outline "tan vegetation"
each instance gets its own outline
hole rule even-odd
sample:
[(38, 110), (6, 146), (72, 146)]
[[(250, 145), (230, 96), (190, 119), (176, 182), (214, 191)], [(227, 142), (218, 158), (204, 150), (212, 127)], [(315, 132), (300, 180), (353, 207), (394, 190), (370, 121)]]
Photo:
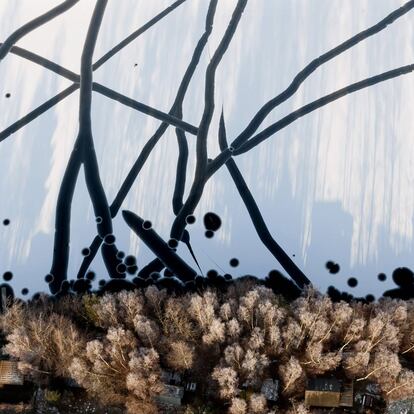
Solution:
[[(198, 385), (200, 395), (222, 407), (222, 412), (255, 414), (284, 412), (295, 413), (309, 412), (302, 402), (307, 378), (332, 373), (360, 382), (368, 379), (378, 383), (387, 401), (413, 396), (414, 392), (414, 372), (403, 365), (414, 361), (414, 339), (413, 334), (414, 302), (384, 299), (376, 303), (335, 303), (328, 297), (312, 290), (290, 304), (267, 288), (235, 282), (225, 293), (212, 290), (172, 297), (154, 287), (142, 290), (97, 296), (69, 297), (55, 301), (45, 298), (27, 304), (15, 302), (1, 318), (2, 329), (8, 338), (4, 351), (20, 362), (22, 369), (36, 381), (44, 375), (72, 378), (93, 396), (108, 404), (123, 404), (132, 413), (156, 413), (157, 409), (154, 397), (163, 391), (162, 370), (176, 371), (191, 376)], [(263, 380), (270, 377), (281, 380), (280, 401), (285, 408), (270, 407), (260, 391)]]

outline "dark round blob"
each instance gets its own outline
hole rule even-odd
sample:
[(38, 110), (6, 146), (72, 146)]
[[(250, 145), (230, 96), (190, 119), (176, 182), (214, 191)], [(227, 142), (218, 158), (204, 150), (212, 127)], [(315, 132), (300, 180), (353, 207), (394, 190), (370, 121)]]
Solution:
[(83, 248), (81, 252), (83, 256), (89, 256), (90, 254), (90, 249), (88, 248)]
[(9, 271), (6, 271), (3, 275), (3, 280), (6, 281), (11, 281), (13, 278), (13, 273)]
[(365, 298), (367, 302), (371, 303), (375, 301), (375, 296), (371, 294), (367, 294)]
[(409, 287), (413, 286), (414, 282), (414, 274), (409, 268), (403, 267), (399, 268), (396, 268), (394, 271), (392, 276), (393, 280), (398, 286), (403, 287)]
[(10, 93), (6, 93), (5, 96), (6, 98), (10, 98), (11, 96), (11, 94)]
[(101, 218), (103, 217), (97, 216), (95, 220), (97, 224), (98, 222), (98, 224), (102, 223), (103, 219)]
[(39, 292), (35, 293), (32, 297), (32, 301), (35, 302), (39, 300), (41, 296), (41, 294), (42, 293)]
[(225, 280), (232, 280), (232, 275), (230, 274), (225, 274), (224, 276)]
[(0, 287), (1, 297), (6, 299), (7, 302), (5, 302), (2, 300), (0, 300), (0, 314), (4, 312), (5, 310), (6, 303), (14, 300), (14, 291), (12, 287), (8, 284), (6, 283), (2, 283), (4, 284), (0, 284)]
[(153, 272), (150, 274), (150, 278), (155, 281), (161, 278), (161, 274), (157, 272)]
[(102, 287), (106, 285), (106, 280), (103, 279), (99, 281), (99, 286)]
[(86, 279), (77, 279), (73, 285), (72, 287), (73, 291), (79, 294), (82, 294), (87, 292), (91, 290), (91, 281)]
[(378, 273), (378, 280), (382, 282), (384, 282), (387, 278), (387, 277), (384, 273), (380, 273), (379, 275)]
[(232, 258), (229, 263), (230, 263), (230, 266), (233, 267), (237, 267), (239, 264), (239, 260), (236, 258)]
[(127, 273), (131, 275), (134, 275), (138, 270), (138, 266), (134, 265), (132, 266), (128, 266), (127, 269)]
[(135, 62), (134, 67), (137, 67), (139, 65), (136, 63)]
[(295, 254), (292, 254), (293, 257), (295, 257)]
[(329, 273), (333, 274), (337, 274), (340, 270), (340, 266), (332, 261), (328, 261), (326, 264), (326, 268), (328, 269)]
[(124, 274), (127, 268), (125, 264), (121, 263), (122, 264), (117, 265), (116, 269), (118, 273), (122, 274), (123, 272)]
[(217, 278), (218, 277), (218, 273), (217, 271), (212, 269), (213, 270), (209, 270), (206, 275), (207, 275), (207, 278), (213, 280)]
[(164, 276), (167, 277), (173, 277), (174, 275), (168, 268), (164, 270)]
[(10, 220), (8, 219), (4, 219), (3, 221), (3, 225), (8, 226), (10, 224)]
[(125, 257), (125, 253), (122, 251), (118, 251), (116, 254), (116, 258), (121, 260), (122, 259)]
[(28, 288), (24, 288), (21, 290), (21, 294), (23, 295), (27, 295), (29, 293), (29, 289)]
[(143, 288), (147, 286), (147, 281), (144, 279), (140, 277), (134, 277), (132, 280), (132, 282), (136, 287)]
[(231, 146), (228, 148), (230, 152), (233, 152), (234, 151), (234, 147)]
[(208, 238), (213, 238), (214, 234), (214, 232), (210, 230), (207, 230), (205, 233), (205, 237)]
[(152, 222), (148, 220), (145, 220), (142, 225), (143, 229), (148, 230), (152, 228)]
[(194, 215), (188, 215), (186, 218), (186, 223), (189, 224), (194, 224), (196, 220), (196, 219)]
[(88, 271), (85, 276), (86, 278), (87, 279), (91, 281), (93, 281), (96, 277), (96, 276), (95, 272), (91, 271)]
[(347, 282), (349, 286), (353, 288), (357, 286), (358, 282), (356, 278), (352, 277), (350, 278), (349, 278)]
[(105, 244), (110, 245), (114, 244), (116, 239), (114, 235), (113, 234), (109, 234), (105, 236), (104, 241)]
[(44, 279), (46, 283), (50, 284), (51, 283), (53, 282), (54, 278), (55, 277), (51, 274), (47, 274)]
[[(72, 280), (69, 282), (68, 280), (64, 280), (63, 282), (62, 280), (61, 287), (61, 291), (68, 291), (71, 286), (73, 286), (74, 282), (74, 280)], [(52, 277), (54, 276), (52, 275), (51, 275)]]
[(216, 214), (212, 212), (209, 212), (205, 214), (204, 219), (204, 223), (205, 227), (207, 230), (216, 231), (220, 228), (222, 223), (220, 217)]
[(339, 302), (341, 299), (341, 293), (338, 289), (333, 286), (329, 286), (327, 290), (327, 293), (331, 299), (335, 302)]
[(175, 239), (173, 238), (168, 241), (168, 246), (172, 249), (174, 249), (178, 247), (178, 241)]
[(126, 266), (134, 266), (136, 264), (136, 260), (135, 256), (129, 255), (125, 258), (124, 262)]

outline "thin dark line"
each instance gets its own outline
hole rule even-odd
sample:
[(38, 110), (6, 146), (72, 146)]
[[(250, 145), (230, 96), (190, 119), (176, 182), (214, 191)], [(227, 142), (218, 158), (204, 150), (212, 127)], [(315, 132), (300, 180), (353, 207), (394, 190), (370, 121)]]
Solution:
[[(57, 103), (59, 102), (79, 87), (73, 88), (72, 84), (70, 93), (65, 94), (66, 90), (58, 94), (19, 120), (2, 132), (0, 134), (4, 139), (14, 133), (23, 126), (52, 107), (53, 102)], [(57, 64), (21, 48), (13, 47), (11, 52), (22, 57), (24, 57), (49, 69), (67, 78), (76, 82), (79, 82), (79, 76)], [(183, 2), (186, 0), (180, 0), (172, 5), (139, 28), (120, 43), (124, 44), (128, 44), (145, 32), (163, 17), (164, 17), (179, 5), (179, 1)], [(120, 50), (118, 47), (116, 51), (113, 49), (103, 56), (100, 60), (104, 59), (107, 60)], [(103, 64), (98, 61), (93, 65), (93, 70), (95, 70)], [(39, 62), (47, 63), (47, 66), (41, 63)], [(24, 120), (30, 120), (27, 122)]]
[[(199, 40), (195, 48), (191, 59), (188, 65), (178, 89), (176, 97), (169, 113), (175, 114), (181, 119), (182, 113), (182, 106), (185, 95), (191, 80), (200, 60), (203, 51), (207, 43), (208, 38), (212, 31), (215, 12), (217, 4), (217, 0), (211, 0), (207, 14), (205, 27), (205, 31)], [(163, 122), (159, 127), (151, 138), (147, 141), (129, 172), (111, 205), (111, 214), (113, 218), (116, 216), (124, 200), (153, 149), (168, 128), (169, 124)], [(95, 238), (90, 247), (90, 254), (84, 257), (81, 267), (78, 272), (78, 278), (83, 278), (89, 266), (92, 262), (100, 246)], [(150, 265), (149, 269), (156, 269), (162, 267), (159, 263), (152, 267)]]
[[(93, 90), (103, 95), (138, 111), (153, 117), (176, 127), (181, 128), (193, 135), (197, 135), (197, 128), (194, 126), (174, 116), (142, 103), (119, 93), (98, 83), (93, 83)], [(79, 75), (39, 55), (26, 50), (22, 48), (13, 47), (11, 52), (19, 56), (48, 69), (68, 79), (77, 83), (80, 81)], [(57, 94), (52, 100), (58, 97)]]
[(173, 223), (171, 229), (171, 237), (181, 241), (182, 234), (186, 226), (186, 217), (192, 213), (201, 198), (206, 180), (207, 164), (207, 140), (209, 128), (214, 111), (214, 93), (215, 73), (221, 60), (228, 48), (237, 28), (248, 0), (239, 0), (234, 10), (228, 26), (206, 70), (204, 110), (197, 134), (196, 155), (196, 163), (195, 176), (187, 199)]
[(11, 125), (4, 130), (0, 132), (0, 142), (1, 142), (20, 129), (28, 124), (51, 108), (71, 94), (79, 88), (79, 84), (73, 84), (61, 92), (38, 107)]
[(174, 10), (179, 6), (187, 0), (178, 0), (153, 18), (134, 32), (124, 39), (104, 55), (97, 61), (93, 65), (93, 70), (95, 71), (117, 53), (147, 30), (158, 22)]
[(167, 243), (157, 234), (153, 228), (146, 230), (143, 227), (144, 220), (137, 215), (127, 210), (123, 210), (122, 215), (124, 219), (129, 226), (140, 238), (157, 256), (164, 265), (178, 278), (184, 282), (191, 281), (195, 279), (197, 272), (188, 265), (181, 257), (176, 254), (174, 250), (169, 247)]
[[(281, 265), (298, 286), (302, 288), (312, 283), (276, 241), (270, 233), (258, 206), (234, 159), (230, 157), (226, 164), (226, 166), (246, 207), (254, 227), (260, 239), (265, 246)], [(223, 111), (220, 118), (219, 137), (220, 150), (226, 149), (228, 145), (227, 142), (225, 125)]]
[(411, 73), (414, 69), (414, 65), (406, 65), (360, 81), (347, 86), (316, 100), (302, 107), (274, 123), (260, 133), (253, 137), (238, 148), (234, 147), (234, 143), (219, 154), (209, 165), (208, 177), (210, 178), (222, 165), (226, 163), (228, 159), (234, 155), (239, 155), (248, 151), (270, 137), (274, 134), (305, 115), (330, 103), (347, 95), (382, 82), (404, 75)]
[(9, 52), (13, 54), (28, 60), (41, 66), (59, 75), (76, 83), (80, 83), (80, 76), (77, 74), (54, 62), (28, 50), (17, 46), (13, 46)]
[(404, 5), (387, 16), (376, 24), (350, 38), (334, 48), (325, 53), (311, 62), (302, 70), (297, 74), (291, 83), (284, 91), (274, 98), (268, 101), (256, 114), (245, 129), (239, 135), (233, 142), (234, 147), (239, 146), (253, 135), (266, 117), (271, 111), (291, 97), (298, 90), (300, 86), (314, 71), (325, 63), (341, 54), (345, 51), (351, 48), (360, 42), (378, 33), (414, 8), (414, 0), (410, 0)]
[(109, 209), (99, 176), (97, 162), (93, 144), (91, 118), (92, 90), (92, 58), (103, 16), (108, 0), (97, 0), (96, 5), (90, 23), (82, 54), (81, 65), (79, 109), (79, 132), (67, 165), (57, 199), (54, 245), (52, 266), (50, 272), (53, 276), (53, 280), (49, 286), (51, 293), (57, 293), (60, 289), (63, 281), (67, 279), (67, 274), (70, 245), (70, 235), (71, 207), (77, 180), (82, 161), (85, 167), (85, 177), (88, 190), (96, 215), (100, 215), (103, 219), (98, 225), (98, 234), (102, 237), (112, 232), (112, 224)]
[(397, 68), (352, 84), (338, 90), (302, 107), (283, 118), (279, 121), (271, 125), (267, 128), (247, 141), (238, 148), (236, 147), (234, 141), (231, 145), (235, 147), (234, 155), (238, 155), (246, 152), (268, 138), (275, 133), (301, 117), (334, 101), (340, 98), (363, 89), (394, 78), (411, 73), (414, 69), (414, 64), (411, 64)]
[(193, 135), (197, 135), (197, 127), (194, 126), (171, 115), (149, 106), (112, 90), (98, 83), (93, 83), (93, 90), (98, 92), (105, 96), (123, 104), (124, 105), (137, 110), (169, 124), (177, 127)]
[(25, 24), (11, 34), (5, 41), (0, 48), (0, 60), (4, 59), (4, 58), (16, 42), (18, 41), (27, 34), (46, 23), (68, 10), (76, 4), (80, 0), (67, 0), (42, 15), (39, 16)]

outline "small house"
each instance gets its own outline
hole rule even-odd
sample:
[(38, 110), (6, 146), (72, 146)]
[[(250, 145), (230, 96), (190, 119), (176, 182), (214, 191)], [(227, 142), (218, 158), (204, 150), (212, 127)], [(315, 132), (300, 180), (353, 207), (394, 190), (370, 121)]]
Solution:
[(367, 382), (355, 393), (355, 407), (359, 413), (364, 413), (368, 410), (375, 412), (382, 411), (385, 405), (385, 403), (381, 395), (381, 390), (378, 384)]
[(280, 381), (269, 378), (263, 381), (261, 388), (261, 392), (265, 397), (267, 401), (271, 402), (275, 402), (278, 400), (279, 386), (279, 382)]
[(184, 396), (184, 388), (180, 386), (171, 385), (165, 384), (163, 392), (156, 397), (156, 401), (161, 405), (172, 406), (176, 407), (181, 406), (182, 400)]
[(185, 386), (184, 387), (186, 392), (192, 392), (192, 393), (196, 391), (197, 389), (197, 383), (195, 382), (185, 382)]
[(309, 407), (353, 407), (353, 383), (346, 383), (336, 378), (313, 378), (308, 381), (307, 387), (305, 393), (305, 404)]
[(33, 394), (33, 386), (25, 381), (23, 374), (18, 370), (18, 361), (0, 360), (0, 402), (5, 403), (10, 403), (14, 404), (24, 402), (28, 402), (31, 398)]
[(0, 387), (7, 385), (23, 385), (24, 381), (23, 374), (19, 371), (18, 366), (18, 362), (14, 361), (6, 360), (0, 360)]
[(183, 380), (181, 374), (177, 372), (173, 371), (165, 371), (163, 370), (161, 374), (161, 378), (164, 383), (170, 385), (181, 385)]

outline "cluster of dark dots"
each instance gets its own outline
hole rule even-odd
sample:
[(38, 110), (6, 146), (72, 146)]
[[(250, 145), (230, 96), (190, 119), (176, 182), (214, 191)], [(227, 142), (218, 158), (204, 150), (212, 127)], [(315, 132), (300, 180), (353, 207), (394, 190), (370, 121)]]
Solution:
[(8, 226), (10, 224), (10, 220), (8, 219), (4, 219), (3, 221), (3, 225), (6, 226)]
[(209, 212), (204, 215), (204, 220), (203, 218), (205, 229), (206, 227), (205, 236), (207, 238), (211, 238), (213, 237), (215, 232), (220, 228), (222, 223), (220, 217), (216, 214), (212, 212)]
[[(362, 298), (355, 298), (352, 294), (345, 292), (341, 292), (331, 285), (327, 290), (327, 294), (331, 297), (332, 300), (336, 301), (345, 300), (343, 301), (360, 300), (366, 302), (371, 302), (375, 301), (374, 295), (370, 294), (366, 295), (366, 297)], [(326, 262), (326, 267), (331, 274), (337, 274), (340, 270), (339, 264), (331, 260)], [(347, 285), (351, 288), (355, 288), (358, 284), (357, 278), (353, 277), (349, 277), (347, 281)], [(386, 281), (386, 276), (383, 272), (378, 275), (378, 280), (382, 281)]]
[(133, 275), (138, 271), (138, 267), (136, 263), (136, 259), (135, 256), (129, 255), (126, 256), (125, 252), (121, 251), (117, 251), (116, 256), (118, 263), (116, 267), (117, 273), (120, 275), (121, 279), (125, 277), (124, 273), (126, 272), (131, 275)]
[(136, 257), (132, 255), (127, 255), (124, 260), (124, 264), (126, 265), (126, 270), (128, 274), (133, 275), (138, 271), (137, 260), (136, 262)]
[(328, 269), (329, 273), (333, 274), (337, 274), (340, 270), (340, 268), (339, 264), (335, 263), (332, 261), (328, 261), (326, 264), (326, 268)]

